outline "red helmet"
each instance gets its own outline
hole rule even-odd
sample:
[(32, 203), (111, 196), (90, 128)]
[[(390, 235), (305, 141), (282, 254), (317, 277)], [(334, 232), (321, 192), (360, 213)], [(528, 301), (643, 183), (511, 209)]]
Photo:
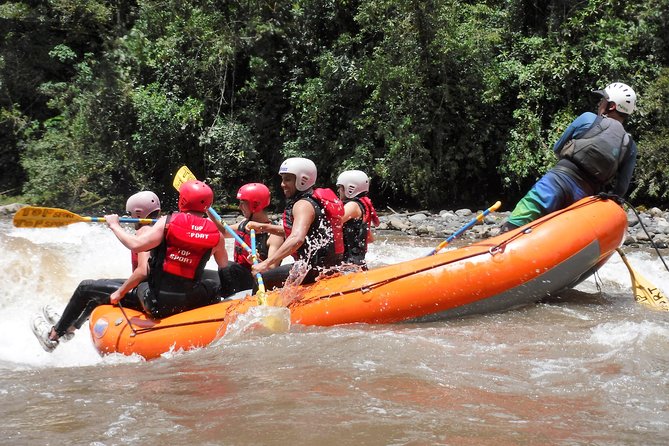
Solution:
[(269, 205), (270, 201), (270, 191), (264, 184), (258, 183), (250, 183), (242, 186), (237, 193), (237, 199), (247, 201), (249, 204), (250, 212), (253, 213), (260, 211)]
[(213, 191), (209, 186), (201, 181), (195, 180), (189, 180), (182, 184), (179, 190), (179, 203), (178, 201), (179, 210), (183, 212), (188, 211), (193, 211), (205, 213), (213, 202)]

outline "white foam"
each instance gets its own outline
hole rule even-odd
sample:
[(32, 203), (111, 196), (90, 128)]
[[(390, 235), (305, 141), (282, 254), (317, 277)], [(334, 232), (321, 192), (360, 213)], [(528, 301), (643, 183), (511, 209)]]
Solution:
[(669, 323), (665, 323), (644, 321), (639, 322), (629, 321), (613, 322), (601, 324), (592, 329), (591, 342), (611, 347), (618, 348), (633, 346), (632, 347), (649, 342), (660, 344), (665, 343), (669, 341)]

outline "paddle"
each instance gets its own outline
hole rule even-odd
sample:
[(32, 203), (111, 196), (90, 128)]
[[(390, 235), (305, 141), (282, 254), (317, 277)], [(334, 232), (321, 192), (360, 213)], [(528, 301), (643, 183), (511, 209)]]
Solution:
[[(263, 279), (261, 273), (256, 273), (256, 277), (258, 285), (258, 291), (257, 296), (259, 305), (267, 305), (266, 292)], [(250, 233), (251, 240), (252, 258), (253, 264), (256, 265), (258, 264), (258, 260), (256, 246), (256, 237), (255, 230), (251, 228)]]
[(617, 250), (628, 270), (632, 281), (632, 286), (636, 301), (656, 310), (660, 310), (669, 311), (669, 302), (667, 298), (662, 292), (639, 273), (633, 269), (626, 256), (622, 250), (619, 247)]
[[(105, 217), (84, 217), (67, 210), (55, 208), (39, 207), (28, 206), (22, 208), (14, 214), (13, 223), (15, 227), (42, 228), (60, 227), (75, 223), (84, 222), (105, 222)], [(157, 220), (149, 219), (143, 219), (122, 217), (118, 219), (122, 223), (137, 223), (146, 224), (155, 223)]]
[(467, 224), (450, 236), (444, 241), (442, 242), (426, 256), (434, 255), (449, 244), (452, 240), (459, 236), (478, 222), (480, 222), (490, 213), (495, 211), (501, 206), (501, 202), (497, 200), (497, 202), (467, 223)]
[[(211, 207), (209, 207), (208, 211), (214, 218), (214, 222), (219, 228), (222, 228), (228, 232), (242, 247), (246, 251), (250, 254), (252, 254), (252, 250), (236, 232), (226, 222), (222, 220), (219, 214)], [(190, 180), (195, 180), (197, 179), (187, 166), (182, 166), (175, 175), (173, 182), (173, 187), (178, 191), (183, 183)]]

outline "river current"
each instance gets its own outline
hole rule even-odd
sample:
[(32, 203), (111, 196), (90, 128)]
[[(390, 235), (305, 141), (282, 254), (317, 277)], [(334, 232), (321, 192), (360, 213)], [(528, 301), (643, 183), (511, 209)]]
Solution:
[[(288, 333), (265, 335), (248, 333), (196, 351), (169, 353), (154, 361), (116, 355), (100, 357), (93, 347), (87, 326), (50, 354), (43, 351), (30, 330), (29, 319), (46, 302), (62, 310), (80, 279), (128, 276), (130, 256), (104, 225), (82, 223), (54, 229), (15, 229), (9, 219), (0, 219), (0, 334), (3, 340), (0, 346), (0, 445), (23, 445), (457, 445), (669, 445), (669, 312), (655, 312), (634, 302), (628, 271), (616, 255), (594, 277), (558, 297), (512, 311), (427, 323), (317, 327), (293, 326)], [(367, 255), (372, 267), (411, 259), (424, 255), (440, 241), (380, 234)], [(658, 259), (643, 251), (629, 251), (629, 260), (638, 271), (668, 294), (669, 276)]]

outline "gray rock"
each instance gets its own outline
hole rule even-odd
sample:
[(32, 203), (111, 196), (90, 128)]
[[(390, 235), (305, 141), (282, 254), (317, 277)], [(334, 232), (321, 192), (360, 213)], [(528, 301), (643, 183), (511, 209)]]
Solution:
[(669, 229), (669, 223), (665, 218), (661, 217), (655, 220), (655, 227), (659, 230), (656, 232), (663, 232), (663, 234), (668, 227)]
[(427, 215), (426, 215), (422, 213), (418, 213), (410, 216), (407, 218), (413, 223), (419, 223), (424, 221), (428, 219)]
[[(473, 212), (468, 209), (460, 209), (456, 211), (442, 210), (437, 214), (432, 214), (422, 211), (412, 215), (395, 213), (391, 214), (380, 215), (381, 225), (376, 229), (401, 231), (408, 234), (445, 239), (459, 230), (480, 212)], [(641, 222), (651, 235), (651, 239), (645, 234), (636, 214), (631, 209), (627, 211), (628, 229), (624, 239), (624, 245), (641, 246), (650, 244), (652, 240), (659, 245), (669, 244), (669, 212), (652, 209), (647, 212), (640, 213)], [(480, 239), (497, 235), (500, 226), (511, 213), (507, 211), (491, 213), (483, 219), (482, 223), (478, 224), (461, 235), (460, 238), (471, 239)]]
[(656, 234), (653, 238), (653, 243), (659, 248), (667, 248), (669, 245), (669, 236), (664, 234)]
[(429, 225), (421, 225), (416, 229), (416, 233), (419, 235), (434, 235), (436, 231), (436, 227)]
[(411, 226), (403, 222), (399, 217), (393, 216), (391, 216), (389, 222), (388, 221), (389, 225), (390, 228), (399, 230), (404, 231), (408, 230)]
[(660, 217), (663, 215), (663, 211), (656, 207), (654, 207), (648, 210), (648, 214), (652, 217)]

